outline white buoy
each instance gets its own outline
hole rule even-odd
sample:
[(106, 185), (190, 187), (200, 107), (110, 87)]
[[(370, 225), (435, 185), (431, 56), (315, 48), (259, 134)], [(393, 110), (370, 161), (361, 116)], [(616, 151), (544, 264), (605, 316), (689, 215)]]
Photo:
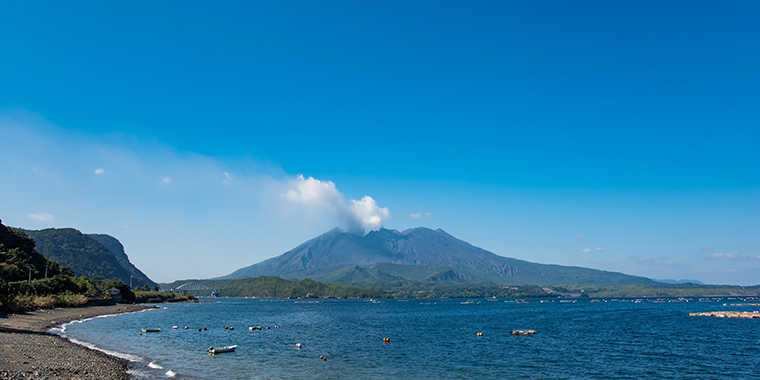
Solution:
[(156, 363), (156, 361), (153, 361), (148, 364), (148, 367), (156, 369), (163, 369), (165, 368)]
[(301, 343), (297, 343), (296, 346), (297, 349), (301, 349), (302, 348), (302, 344)]
[(174, 330), (178, 329), (178, 326), (173, 326), (172, 329), (176, 329)]

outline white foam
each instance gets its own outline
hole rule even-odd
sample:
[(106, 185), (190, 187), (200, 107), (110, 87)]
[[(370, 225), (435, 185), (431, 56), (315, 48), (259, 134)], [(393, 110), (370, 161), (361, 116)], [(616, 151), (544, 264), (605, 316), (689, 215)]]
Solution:
[(60, 326), (48, 329), (48, 333), (54, 334), (66, 339), (73, 343), (77, 344), (96, 351), (102, 352), (108, 355), (127, 360), (131, 362), (143, 362), (146, 360), (139, 356), (101, 348), (91, 343), (78, 340), (67, 335), (66, 334), (67, 327), (72, 325), (90, 321), (96, 318), (105, 318), (119, 315), (143, 312), (149, 310), (158, 310), (150, 308), (131, 312), (119, 313), (102, 315), (94, 317), (71, 321), (60, 325)]
[(146, 360), (139, 356), (101, 348), (91, 343), (78, 340), (74, 338), (63, 336), (71, 342), (85, 347), (94, 350), (102, 352), (108, 355), (127, 360), (131, 362), (143, 362)]

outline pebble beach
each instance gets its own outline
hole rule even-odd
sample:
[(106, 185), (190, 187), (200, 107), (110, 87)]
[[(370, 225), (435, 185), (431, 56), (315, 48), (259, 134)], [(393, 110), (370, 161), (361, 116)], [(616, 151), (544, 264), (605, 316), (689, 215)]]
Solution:
[(47, 332), (51, 328), (67, 322), (102, 315), (123, 313), (141, 310), (151, 306), (119, 304), (115, 305), (48, 309), (15, 314), (0, 314), (0, 379), (129, 379), (129, 362), (70, 342), (66, 339)]

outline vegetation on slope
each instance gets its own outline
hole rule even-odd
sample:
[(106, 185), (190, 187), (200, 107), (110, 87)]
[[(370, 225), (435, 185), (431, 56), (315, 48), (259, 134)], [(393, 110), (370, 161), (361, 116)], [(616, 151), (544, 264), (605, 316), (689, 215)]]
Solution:
[(368, 282), (355, 282), (349, 284), (374, 289), (381, 289), (389, 293), (395, 298), (488, 298), (492, 297), (501, 298), (539, 298), (552, 296), (537, 285), (507, 285), (431, 282), (399, 281), (373, 281)]
[(591, 285), (554, 285), (545, 287), (534, 285), (512, 285), (427, 282), (414, 281), (363, 281), (342, 284), (383, 290), (389, 293), (395, 298), (533, 298), (560, 297), (665, 297), (736, 296), (740, 295), (751, 296), (760, 294), (760, 286), (743, 287), (739, 286), (682, 284), (626, 285), (605, 286)]
[(0, 309), (8, 311), (19, 311), (37, 308), (44, 308), (64, 306), (80, 306), (89, 301), (88, 296), (108, 297), (106, 290), (114, 287), (121, 290), (123, 298), (132, 301), (134, 296), (127, 285), (117, 281), (97, 279), (76, 278), (70, 269), (44, 257), (34, 249), (36, 243), (22, 231), (7, 227), (0, 223)]
[(640, 285), (627, 285), (609, 286), (587, 285), (558, 285), (550, 287), (551, 291), (559, 294), (571, 296), (606, 297), (691, 297), (714, 296), (753, 296), (760, 295), (760, 285), (750, 286), (718, 285), (702, 285), (690, 283), (678, 284), (671, 284), (662, 283), (648, 286)]
[(36, 250), (48, 259), (58, 262), (70, 268), (75, 276), (79, 276), (104, 278), (129, 283), (130, 274), (119, 262), (114, 254), (100, 243), (94, 239), (73, 228), (66, 228), (60, 229), (51, 228), (40, 230), (23, 230), (36, 244)]
[(133, 276), (132, 283), (133, 286), (137, 286), (146, 285), (150, 287), (156, 286), (157, 284), (130, 262), (123, 246), (119, 240), (107, 234), (86, 234), (85, 236), (92, 238), (101, 244), (113, 254), (124, 269), (125, 269)]
[(156, 291), (134, 290), (135, 298), (134, 302), (139, 303), (148, 303), (181, 302), (188, 302), (196, 300), (195, 296), (190, 294), (176, 294), (171, 292), (161, 291)]
[(352, 286), (346, 286), (322, 283), (307, 279), (299, 281), (290, 281), (274, 276), (264, 276), (260, 277), (232, 280), (191, 280), (177, 281), (171, 284), (162, 285), (162, 289), (175, 288), (187, 282), (198, 282), (214, 289), (223, 289), (220, 296), (239, 297), (288, 298), (391, 298), (389, 294), (381, 290), (368, 289)]

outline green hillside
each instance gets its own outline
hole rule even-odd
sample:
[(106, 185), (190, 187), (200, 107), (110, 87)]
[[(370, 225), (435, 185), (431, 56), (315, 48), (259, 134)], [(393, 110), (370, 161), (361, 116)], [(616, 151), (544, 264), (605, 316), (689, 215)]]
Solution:
[(125, 270), (126, 269), (133, 277), (132, 285), (137, 286), (147, 285), (151, 288), (157, 284), (130, 262), (123, 246), (119, 240), (107, 234), (87, 234), (85, 235), (97, 241), (114, 254), (117, 260)]
[[(91, 278), (100, 278), (120, 281), (129, 285), (131, 272), (122, 265), (114, 253), (92, 237), (88, 236), (73, 228), (65, 228), (59, 229), (51, 228), (40, 230), (22, 230), (36, 242), (36, 248), (45, 258), (56, 261), (70, 268), (76, 276), (83, 276)], [(140, 277), (136, 277), (132, 282), (133, 286), (150, 285), (154, 282), (146, 282)]]
[(471, 283), (484, 282), (495, 282), (500, 279), (496, 276), (491, 276), (471, 271), (457, 270), (447, 267), (377, 263), (369, 266), (354, 266), (343, 268), (327, 273), (316, 273), (312, 276), (315, 280), (332, 283), (342, 283), (376, 281), (404, 281), (435, 282), (467, 282)]
[(68, 268), (54, 261), (46, 259), (43, 255), (35, 250), (35, 242), (26, 235), (23, 231), (4, 226), (0, 222), (0, 309), (13, 312), (42, 308), (80, 306), (86, 304), (89, 299), (85, 294), (92, 296), (103, 296), (105, 290), (114, 287), (119, 288), (126, 300), (134, 296), (125, 284), (120, 282), (107, 280), (93, 281), (84, 277), (76, 278)]
[(168, 284), (162, 284), (161, 288), (165, 290), (178, 287), (189, 282), (197, 282), (214, 289), (223, 289), (220, 296), (239, 297), (284, 298), (326, 298), (330, 297), (341, 298), (390, 298), (389, 294), (381, 290), (366, 289), (354, 286), (347, 286), (321, 283), (308, 279), (297, 281), (289, 281), (278, 277), (270, 276), (232, 280), (186, 280), (178, 281)]
[(29, 277), (35, 279), (45, 277), (46, 271), (51, 278), (53, 275), (71, 273), (68, 269), (56, 262), (47, 259), (35, 250), (35, 242), (32, 240), (22, 231), (10, 228), (0, 224), (0, 278), (3, 282), (8, 283), (22, 281), (28, 281)]

